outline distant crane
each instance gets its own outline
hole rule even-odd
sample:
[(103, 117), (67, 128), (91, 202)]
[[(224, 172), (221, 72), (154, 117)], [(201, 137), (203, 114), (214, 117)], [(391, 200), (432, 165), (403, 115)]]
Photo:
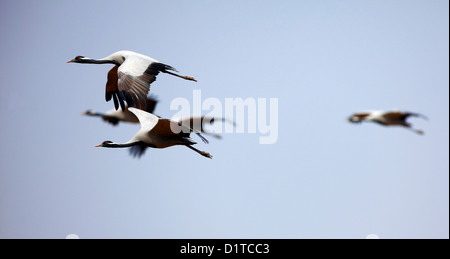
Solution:
[(402, 126), (411, 130), (421, 135), (425, 134), (423, 131), (412, 128), (412, 125), (405, 120), (412, 116), (417, 117), (421, 117), (427, 120), (427, 117), (423, 115), (416, 113), (407, 112), (401, 111), (368, 111), (366, 112), (360, 112), (354, 114), (348, 118), (349, 122), (355, 123), (368, 122), (374, 122), (386, 126)]
[[(139, 123), (139, 121), (137, 117), (133, 113), (128, 110), (129, 106), (126, 106), (124, 110), (125, 111), (119, 110), (117, 110), (113, 109), (104, 113), (97, 112), (92, 110), (88, 110), (85, 112), (81, 114), (83, 115), (101, 117), (104, 121), (109, 123), (115, 126), (119, 124), (119, 122), (138, 123)], [(153, 97), (148, 97), (146, 100), (146, 106), (145, 110), (150, 113), (153, 113), (157, 103), (157, 100)]]
[[(128, 105), (124, 111), (120, 110), (111, 110), (104, 113), (97, 112), (92, 110), (88, 110), (81, 115), (101, 117), (104, 121), (109, 123), (113, 125), (117, 125), (121, 122), (135, 123), (139, 123), (138, 118), (134, 114), (128, 111)], [(203, 116), (194, 116), (187, 118), (178, 120), (178, 122), (189, 128), (192, 128), (195, 132), (199, 132), (204, 133), (210, 135), (215, 138), (219, 139), (223, 138), (220, 135), (212, 133), (205, 129), (205, 125), (210, 125), (219, 120), (223, 122), (227, 122), (231, 123), (235, 126), (235, 123), (224, 118), (211, 117)], [(158, 102), (158, 100), (154, 97), (151, 96), (146, 99), (146, 112), (153, 113)]]

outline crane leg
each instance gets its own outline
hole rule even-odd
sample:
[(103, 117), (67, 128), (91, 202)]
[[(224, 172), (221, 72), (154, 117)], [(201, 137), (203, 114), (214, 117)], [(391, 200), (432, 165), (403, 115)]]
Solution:
[(179, 75), (175, 73), (173, 73), (169, 71), (166, 70), (161, 72), (166, 73), (167, 73), (174, 76), (182, 78), (186, 80), (189, 80), (197, 82), (198, 81), (194, 78), (189, 76), (185, 76)]
[(185, 145), (189, 148), (203, 156), (208, 158), (212, 159), (212, 155), (207, 152), (203, 151), (201, 151), (195, 148), (190, 145)]

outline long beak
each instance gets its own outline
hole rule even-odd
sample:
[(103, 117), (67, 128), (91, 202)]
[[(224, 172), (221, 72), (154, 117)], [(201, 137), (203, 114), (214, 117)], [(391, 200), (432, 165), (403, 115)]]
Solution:
[(65, 63), (70, 63), (74, 61), (72, 60), (70, 60)]
[(93, 147), (101, 147), (103, 145), (100, 144), (95, 146)]

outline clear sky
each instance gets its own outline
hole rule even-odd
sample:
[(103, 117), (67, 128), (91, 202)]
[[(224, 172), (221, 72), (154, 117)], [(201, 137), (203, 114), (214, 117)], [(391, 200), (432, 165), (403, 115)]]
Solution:
[[(382, 238), (449, 238), (449, 4), (448, 0), (239, 1), (41, 1), (7, 0), (0, 3), (1, 68), (0, 87), (0, 238), (64, 238), (71, 233), (83, 238), (364, 238), (372, 233)], [(149, 149), (141, 159), (132, 159), (127, 150), (93, 148), (106, 139), (124, 143), (138, 131), (139, 125), (110, 126), (99, 119), (79, 116), (86, 109), (109, 110), (114, 104), (104, 102), (104, 86), (110, 65), (65, 64), (77, 54), (100, 59), (118, 50), (132, 50), (152, 57), (198, 79), (198, 84), (164, 74), (159, 75), (150, 91), (160, 99), (155, 114), (171, 118), (170, 104), (176, 97), (193, 100), (193, 90), (201, 90), (202, 98), (268, 98), (278, 98), (278, 141), (272, 145), (259, 145), (259, 134), (223, 134), (222, 141), (211, 138), (209, 146), (199, 140), (198, 148), (210, 152), (215, 158), (209, 160), (184, 147), (174, 147), (162, 150)], [(398, 109), (422, 113), (430, 119), (411, 118), (414, 126), (425, 131), (424, 137), (402, 128), (386, 128), (374, 124), (352, 125), (345, 119), (354, 112), (368, 109), (384, 110)]]

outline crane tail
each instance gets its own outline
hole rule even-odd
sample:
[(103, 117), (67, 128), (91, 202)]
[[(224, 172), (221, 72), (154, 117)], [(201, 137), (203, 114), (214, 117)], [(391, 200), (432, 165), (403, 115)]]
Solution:
[(209, 144), (209, 141), (199, 133), (197, 132), (194, 133), (206, 144)]
[[(151, 65), (153, 66), (152, 67), (163, 73), (166, 73), (183, 79), (197, 82), (198, 81), (194, 78), (189, 76), (184, 76), (174, 73), (174, 72), (178, 72), (176, 73), (180, 72), (173, 67), (162, 63), (155, 63)], [(173, 72), (171, 72), (172, 70)]]
[(178, 70), (173, 67), (169, 65), (167, 65), (163, 63), (153, 63), (151, 66), (159, 71), (163, 72), (168, 71), (180, 72)]

